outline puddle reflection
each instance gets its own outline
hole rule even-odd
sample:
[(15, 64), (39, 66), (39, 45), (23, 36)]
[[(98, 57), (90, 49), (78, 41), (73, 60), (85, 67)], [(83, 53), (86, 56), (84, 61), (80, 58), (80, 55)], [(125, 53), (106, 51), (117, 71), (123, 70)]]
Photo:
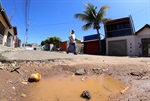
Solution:
[(126, 87), (124, 84), (117, 80), (110, 77), (110, 76), (102, 74), (103, 75), (95, 76), (88, 76), (82, 77), (84, 76), (79, 76), (61, 75), (50, 78), (44, 79), (39, 82), (32, 85), (33, 87), (32, 92), (28, 95), (28, 99), (30, 99), (30, 101), (86, 101), (86, 100), (80, 97), (80, 96), (84, 90), (88, 90), (91, 94), (91, 98), (90, 101), (108, 101), (110, 97), (116, 97), (120, 95), (120, 91), (124, 89)]

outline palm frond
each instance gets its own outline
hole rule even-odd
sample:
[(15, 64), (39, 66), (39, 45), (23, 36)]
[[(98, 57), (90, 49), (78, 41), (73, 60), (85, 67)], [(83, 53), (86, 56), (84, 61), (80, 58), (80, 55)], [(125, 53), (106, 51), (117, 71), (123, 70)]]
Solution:
[(100, 29), (100, 23), (104, 23), (103, 24), (107, 21), (109, 20), (107, 19), (105, 19), (106, 11), (108, 10), (109, 6), (106, 5), (101, 7), (99, 11), (98, 12), (96, 11), (97, 7), (96, 8), (93, 4), (87, 3), (89, 4), (85, 4), (85, 11), (84, 9), (83, 14), (79, 13), (74, 15), (75, 18), (79, 18), (81, 20), (86, 22), (86, 24), (82, 26), (83, 31), (84, 30), (87, 30), (92, 27), (95, 29)]
[(92, 23), (88, 23), (82, 26), (83, 31), (84, 30), (88, 30), (90, 27), (91, 29)]
[(89, 3), (85, 5), (86, 7), (86, 11), (88, 11), (88, 13), (94, 17), (95, 19), (97, 15), (96, 8), (95, 6), (94, 8), (94, 5), (90, 3)]
[(106, 6), (102, 6), (99, 11), (97, 17), (97, 19), (101, 20), (105, 17), (106, 13), (106, 12), (109, 8), (109, 6), (105, 5)]
[(78, 18), (83, 21), (87, 21), (88, 20), (88, 16), (84, 14), (78, 13), (79, 14), (75, 14), (74, 17), (77, 18)]
[(102, 21), (103, 25), (104, 24), (109, 21), (113, 19), (110, 18), (103, 18)]
[(87, 18), (87, 22), (93, 22), (95, 18), (91, 12), (85, 10), (84, 13), (86, 14)]

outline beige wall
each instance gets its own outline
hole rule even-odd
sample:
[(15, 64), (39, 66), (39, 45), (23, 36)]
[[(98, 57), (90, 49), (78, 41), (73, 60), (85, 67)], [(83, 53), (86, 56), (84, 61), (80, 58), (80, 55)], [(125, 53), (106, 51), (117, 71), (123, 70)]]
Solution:
[(1, 13), (0, 14), (0, 20), (6, 29), (7, 28), (9, 27), (6, 23)]
[[(108, 56), (108, 41), (124, 40), (127, 40), (127, 55), (130, 56), (141, 56), (142, 54), (142, 47), (139, 46), (142, 44), (141, 39), (144, 38), (150, 38), (150, 29), (148, 28), (146, 28), (144, 29), (137, 34), (138, 35), (127, 36), (117, 37), (111, 38), (107, 38), (106, 41), (106, 53)], [(130, 48), (131, 47), (133, 48)]]
[(145, 28), (139, 32), (138, 35), (139, 36), (145, 36), (145, 35), (150, 37), (150, 28)]
[(3, 40), (3, 45), (6, 45), (7, 44), (7, 40), (8, 32), (12, 35), (11, 40), (10, 46), (13, 47), (14, 47), (14, 39), (13, 41), (14, 37), (13, 39), (14, 35), (14, 31), (13, 28), (9, 29), (9, 27), (5, 21), (1, 13), (0, 14), (0, 20), (4, 26), (5, 28), (5, 30)]
[(127, 42), (127, 55), (129, 56), (133, 56), (137, 55), (136, 50), (136, 45), (135, 41), (136, 37), (135, 39), (136, 36), (132, 35), (130, 36), (124, 36), (120, 37), (108, 38), (106, 40), (106, 53), (108, 56), (108, 42), (111, 41), (124, 40), (128, 41)]

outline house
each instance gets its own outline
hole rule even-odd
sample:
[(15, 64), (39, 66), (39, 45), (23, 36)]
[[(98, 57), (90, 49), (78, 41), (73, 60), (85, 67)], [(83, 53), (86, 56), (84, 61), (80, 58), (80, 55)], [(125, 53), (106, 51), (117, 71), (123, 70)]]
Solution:
[(20, 47), (19, 46), (19, 40), (17, 34), (18, 36), (17, 27), (15, 26), (12, 27), (13, 31), (13, 36), (12, 41), (13, 39), (12, 45), (9, 46), (12, 46), (14, 48)]
[(41, 50), (41, 48), (37, 43), (34, 43), (30, 44), (25, 44), (25, 48), (24, 45), (23, 43), (22, 46), (23, 47), (27, 50)]
[(131, 16), (129, 17), (121, 18), (119, 19), (111, 20), (105, 23), (104, 28), (105, 28), (106, 44), (106, 53), (107, 55), (122, 56), (133, 56), (137, 55), (136, 50), (136, 45), (135, 40), (136, 40), (134, 27), (133, 22)]
[[(84, 49), (84, 54), (99, 54), (99, 45), (98, 34), (95, 34), (91, 35), (85, 36), (83, 37)], [(105, 55), (106, 53), (106, 46), (105, 48), (106, 44), (106, 40), (105, 39), (101, 40), (102, 52), (103, 53), (100, 53)]]
[(1, 2), (0, 4), (0, 44), (4, 45), (5, 46), (14, 47), (15, 45), (15, 43), (14, 36), (18, 35), (17, 34), (17, 27), (13, 27), (11, 24), (5, 11), (2, 7)]
[(147, 24), (140, 29), (136, 32), (135, 33), (133, 22), (131, 17), (132, 16), (128, 17), (113, 20), (106, 22), (106, 23), (104, 27), (105, 28), (106, 44), (106, 53), (107, 55), (120, 56), (149, 56), (150, 54), (150, 25)]
[[(127, 17), (111, 20), (105, 23), (104, 27), (105, 31), (105, 39), (101, 40), (102, 52), (102, 54), (104, 54), (112, 56), (150, 56), (150, 25), (147, 24), (140, 29), (135, 33), (134, 25), (131, 16), (130, 16), (128, 17)], [(98, 36), (97, 34), (93, 34), (93, 35), (84, 36), (84, 42), (83, 40), (84, 46), (84, 53), (87, 54), (98, 54), (99, 49), (98, 48), (99, 43), (98, 42)]]
[(136, 37), (136, 50), (137, 54), (139, 54), (141, 56), (150, 56), (150, 25), (148, 24), (147, 24), (144, 26), (135, 33)]
[[(9, 19), (8, 18), (4, 9), (2, 7), (0, 2), (0, 44), (4, 44), (4, 39), (6, 42), (6, 39), (8, 35), (6, 37), (6, 30), (10, 29), (12, 26), (10, 23)], [(7, 34), (8, 34), (8, 33), (7, 32)]]

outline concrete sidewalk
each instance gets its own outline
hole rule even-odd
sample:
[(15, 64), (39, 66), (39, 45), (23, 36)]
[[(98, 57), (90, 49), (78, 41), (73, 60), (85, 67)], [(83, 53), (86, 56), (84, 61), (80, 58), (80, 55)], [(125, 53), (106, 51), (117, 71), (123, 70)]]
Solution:
[(13, 50), (13, 48), (0, 45), (0, 54), (2, 52), (9, 51)]
[(67, 54), (66, 52), (55, 52), (45, 51), (29, 50), (18, 50), (20, 51), (6, 52), (1, 55), (9, 60), (42, 60), (55, 59), (59, 59), (63, 58), (66, 59), (81, 58), (85, 58), (89, 57), (89, 55), (85, 55), (81, 54), (75, 55), (72, 53)]
[(6, 52), (10, 51), (8, 52), (13, 51), (24, 50), (20, 48), (14, 48), (6, 46), (0, 45), (0, 53), (5, 52)]

